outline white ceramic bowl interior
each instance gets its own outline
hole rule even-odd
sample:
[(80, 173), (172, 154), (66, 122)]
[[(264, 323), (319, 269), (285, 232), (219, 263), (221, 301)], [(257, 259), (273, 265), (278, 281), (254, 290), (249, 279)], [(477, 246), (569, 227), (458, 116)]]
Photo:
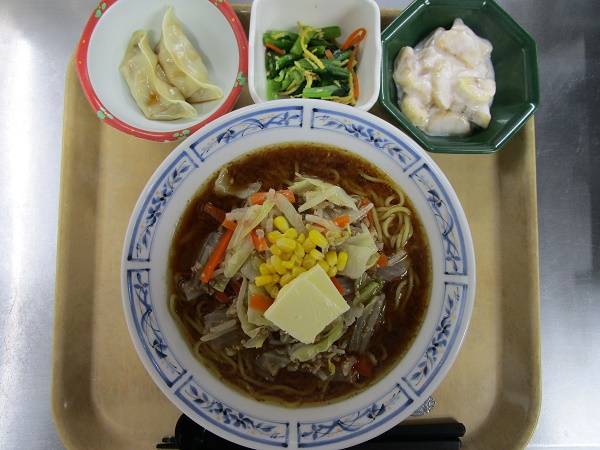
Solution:
[[(100, 4), (88, 23), (82, 37), (78, 51), (78, 71), (83, 88), (93, 107), (102, 113), (100, 117), (111, 125), (136, 136), (156, 140), (176, 140), (180, 137), (185, 137), (206, 122), (230, 111), (241, 91), (241, 81), (245, 82), (245, 68), (247, 64), (247, 41), (239, 21), (228, 4), (204, 0), (171, 0), (167, 3), (162, 0), (114, 0)], [(208, 78), (223, 90), (223, 97), (219, 100), (192, 104), (198, 114), (193, 118), (168, 121), (148, 120), (136, 104), (125, 81), (118, 70), (132, 33), (137, 30), (147, 30), (150, 43), (153, 49), (160, 38), (162, 20), (168, 4), (172, 4), (175, 16), (180, 23), (185, 34), (199, 53), (208, 71)], [(243, 81), (238, 75), (241, 68), (244, 73)]]
[[(140, 358), (151, 376), (167, 397), (188, 416), (209, 430), (227, 439), (252, 448), (303, 447), (335, 449), (357, 444), (377, 436), (407, 417), (425, 401), (446, 375), (460, 348), (472, 311), (475, 288), (475, 264), (471, 235), (461, 206), (447, 179), (426, 153), (396, 127), (376, 117), (348, 106), (316, 100), (295, 100), (267, 102), (242, 108), (216, 120), (186, 140), (171, 153), (151, 178), (135, 206), (125, 238), (121, 273), (123, 303), (129, 331)], [(174, 230), (189, 201), (211, 175), (224, 164), (252, 150), (271, 144), (294, 141), (313, 142), (339, 146), (366, 158), (392, 176), (406, 192), (419, 214), (429, 239), (432, 261), (432, 289), (430, 305), (420, 332), (406, 355), (388, 375), (358, 395), (330, 405), (292, 409), (258, 402), (232, 389), (215, 378), (194, 357), (168, 310), (166, 287), (168, 255)]]
[(341, 27), (342, 35), (338, 40), (341, 45), (353, 30), (363, 27), (368, 31), (365, 39), (360, 43), (357, 55), (358, 67), (357, 74), (360, 84), (360, 93), (355, 107), (362, 110), (368, 110), (376, 103), (379, 93), (381, 56), (380, 21), (380, 10), (375, 0), (254, 0), (252, 4), (249, 34), (249, 73), (248, 80), (250, 93), (255, 103), (267, 102), (266, 87), (265, 49), (261, 38), (264, 32), (277, 29), (298, 32), (298, 20), (304, 25), (320, 27), (337, 25)]

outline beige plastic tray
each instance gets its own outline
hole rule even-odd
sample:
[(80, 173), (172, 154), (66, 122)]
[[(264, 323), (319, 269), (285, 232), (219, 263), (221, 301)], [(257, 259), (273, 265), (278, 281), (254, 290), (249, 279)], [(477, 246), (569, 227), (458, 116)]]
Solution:
[[(120, 287), (120, 257), (125, 232), (132, 209), (146, 182), (161, 162), (177, 144), (155, 143), (128, 136), (103, 123), (89, 107), (78, 81), (72, 60), (66, 77), (53, 352), (52, 407), (57, 430), (66, 447), (72, 449), (152, 449), (166, 436), (171, 436), (180, 413), (161, 392), (144, 369), (130, 340), (122, 310)], [(540, 329), (534, 123), (531, 119), (522, 130), (498, 153), (490, 155), (432, 155), (454, 186), (469, 221), (475, 245), (477, 269), (477, 292), (470, 327), (462, 349), (450, 372), (434, 394), (437, 405), (431, 413), (417, 420), (453, 419), (465, 423), (467, 431), (462, 443), (466, 449), (500, 449), (523, 448), (534, 431), (540, 408)], [(249, 20), (249, 6), (239, 6), (235, 9), (246, 28)], [(382, 9), (382, 30), (399, 12)], [(236, 107), (251, 103), (248, 92), (244, 91)], [(371, 112), (388, 119), (383, 110), (377, 106)]]

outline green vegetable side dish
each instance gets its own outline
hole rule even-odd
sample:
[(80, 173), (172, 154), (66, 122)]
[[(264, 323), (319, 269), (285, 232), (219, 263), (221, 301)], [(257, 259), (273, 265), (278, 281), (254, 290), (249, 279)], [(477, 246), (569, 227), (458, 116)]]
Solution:
[(353, 32), (341, 46), (334, 41), (341, 36), (341, 30), (339, 26), (316, 28), (298, 23), (299, 29), (298, 34), (292, 32), (276, 30), (263, 33), (263, 43), (266, 47), (267, 99), (274, 100), (283, 96), (330, 100), (355, 106), (359, 91), (359, 86), (355, 71), (357, 66), (355, 56), (358, 49), (358, 43), (366, 36), (366, 31), (363, 27)]

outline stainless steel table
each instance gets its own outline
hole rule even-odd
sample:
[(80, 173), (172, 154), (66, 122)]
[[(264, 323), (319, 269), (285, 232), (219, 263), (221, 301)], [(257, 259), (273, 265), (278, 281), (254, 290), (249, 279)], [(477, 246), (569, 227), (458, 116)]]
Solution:
[[(600, 394), (596, 377), (600, 369), (600, 197), (594, 195), (600, 187), (600, 126), (597, 109), (600, 104), (600, 47), (595, 39), (600, 37), (600, 9), (594, 0), (502, 0), (498, 1), (533, 35), (538, 45), (542, 104), (535, 118), (536, 132), (541, 296), (543, 397), (539, 424), (529, 448), (600, 448)], [(0, 394), (0, 448), (63, 449), (55, 430), (50, 407), (50, 379), (57, 223), (65, 69), (85, 24), (97, 2), (90, 0), (0, 0)], [(382, 7), (403, 8), (410, 2), (406, 0), (378, 0)]]

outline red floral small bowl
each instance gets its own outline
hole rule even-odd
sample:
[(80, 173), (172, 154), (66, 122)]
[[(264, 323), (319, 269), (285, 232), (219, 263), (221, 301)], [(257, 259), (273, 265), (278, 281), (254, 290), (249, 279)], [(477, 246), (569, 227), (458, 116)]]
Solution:
[(155, 141), (177, 141), (185, 138), (206, 124), (228, 112), (233, 108), (247, 79), (248, 61), (248, 43), (246, 34), (237, 16), (226, 0), (170, 0), (174, 13), (180, 24), (183, 32), (201, 56), (210, 80), (221, 88), (223, 96), (217, 100), (192, 104), (197, 113), (194, 117), (166, 121), (148, 119), (139, 108), (119, 70), (132, 34), (137, 30), (146, 30), (150, 46), (154, 49), (161, 36), (161, 25), (167, 6), (163, 0), (107, 0), (101, 2), (93, 12), (84, 30), (77, 49), (75, 61), (80, 82), (91, 106), (101, 120), (121, 131), (142, 138)]

